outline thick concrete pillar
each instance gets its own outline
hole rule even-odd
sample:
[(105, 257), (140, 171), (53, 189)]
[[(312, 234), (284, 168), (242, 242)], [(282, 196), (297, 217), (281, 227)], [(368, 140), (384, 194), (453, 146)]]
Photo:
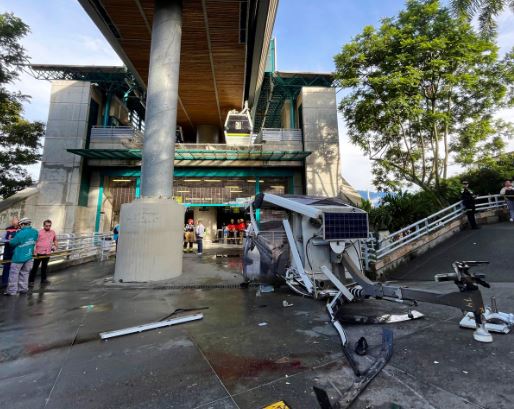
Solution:
[(152, 31), (152, 37), (146, 107), (141, 189), (143, 197), (162, 198), (172, 198), (173, 163), (175, 148), (175, 135), (178, 100), (178, 90), (182, 25), (181, 20), (182, 0), (156, 0)]
[(141, 199), (122, 206), (120, 218), (120, 231), (114, 281), (151, 281), (167, 279), (179, 276), (182, 272), (182, 246), (184, 207), (172, 200), (173, 165), (175, 149), (175, 135), (177, 112), (182, 24), (182, 0), (155, 0), (146, 106), (145, 129), (141, 184)]

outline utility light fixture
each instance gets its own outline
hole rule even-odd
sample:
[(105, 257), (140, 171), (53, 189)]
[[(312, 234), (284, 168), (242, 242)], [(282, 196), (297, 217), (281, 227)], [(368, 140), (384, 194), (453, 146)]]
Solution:
[(112, 179), (111, 181), (116, 183), (131, 182), (134, 180), (130, 179)]
[(185, 179), (184, 182), (200, 182), (203, 180), (199, 179)]
[(178, 190), (177, 193), (190, 193), (190, 190)]
[(204, 179), (204, 182), (211, 182), (215, 183), (217, 182), (221, 182), (221, 180), (217, 179)]

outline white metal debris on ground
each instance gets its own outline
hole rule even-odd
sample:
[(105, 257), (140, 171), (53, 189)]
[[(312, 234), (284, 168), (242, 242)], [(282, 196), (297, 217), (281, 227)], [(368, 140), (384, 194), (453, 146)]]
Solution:
[(167, 320), (150, 323), (141, 325), (118, 330), (103, 332), (99, 334), (101, 339), (103, 340), (115, 337), (141, 332), (158, 328), (175, 325), (196, 320), (203, 319), (203, 313), (196, 314), (187, 316), (179, 317)]

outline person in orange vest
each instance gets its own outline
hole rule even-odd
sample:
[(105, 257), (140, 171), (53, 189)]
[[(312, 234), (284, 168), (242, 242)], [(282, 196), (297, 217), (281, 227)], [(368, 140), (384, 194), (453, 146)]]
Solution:
[(228, 234), (228, 238), (227, 242), (230, 242), (235, 243), (236, 231), (237, 230), (236, 225), (234, 221), (234, 219), (231, 219), (229, 224), (227, 226)]
[[(185, 225), (184, 230), (184, 240), (183, 251), (186, 252), (193, 252), (193, 244), (195, 240), (195, 230), (194, 221), (193, 219), (189, 219), (187, 224)], [(189, 249), (188, 247), (189, 244)]]
[(241, 244), (242, 244), (243, 239), (245, 230), (246, 230), (246, 224), (244, 223), (244, 219), (240, 219), (239, 218), (237, 227), (238, 235), (238, 243)]

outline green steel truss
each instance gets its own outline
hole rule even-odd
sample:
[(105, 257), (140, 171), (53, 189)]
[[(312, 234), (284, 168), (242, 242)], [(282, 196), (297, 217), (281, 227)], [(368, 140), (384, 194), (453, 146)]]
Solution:
[(115, 95), (124, 100), (130, 110), (135, 110), (142, 119), (145, 115), (144, 104), (144, 90), (139, 87), (135, 78), (124, 66), (84, 66), (64, 65), (42, 64), (31, 64), (23, 67), (30, 75), (39, 80), (65, 80), (88, 81), (97, 85), (107, 93)]
[(304, 73), (266, 72), (263, 81), (256, 110), (254, 121), (254, 132), (257, 133), (263, 128), (281, 128), (281, 113), (285, 100), (295, 101), (300, 92), (302, 87), (316, 86), (331, 87), (333, 83), (333, 77), (331, 74), (315, 73)]

